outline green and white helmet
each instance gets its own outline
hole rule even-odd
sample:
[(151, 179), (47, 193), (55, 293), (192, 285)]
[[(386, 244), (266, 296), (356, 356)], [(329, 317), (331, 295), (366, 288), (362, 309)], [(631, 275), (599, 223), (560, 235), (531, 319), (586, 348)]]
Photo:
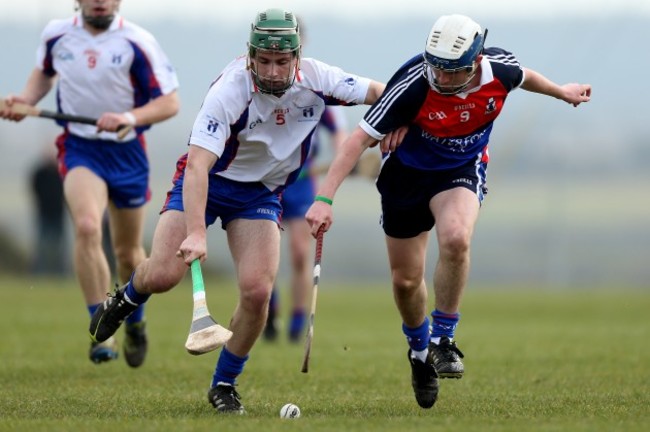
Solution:
[(285, 92), (295, 82), (295, 69), (291, 70), (283, 85), (279, 86), (275, 85), (271, 86), (265, 84), (259, 75), (252, 61), (260, 51), (268, 51), (284, 53), (293, 53), (299, 64), (301, 44), (300, 32), (297, 19), (293, 13), (282, 9), (273, 8), (258, 13), (255, 20), (252, 24), (248, 46), (249, 66), (252, 72), (255, 83), (262, 92), (276, 94)]

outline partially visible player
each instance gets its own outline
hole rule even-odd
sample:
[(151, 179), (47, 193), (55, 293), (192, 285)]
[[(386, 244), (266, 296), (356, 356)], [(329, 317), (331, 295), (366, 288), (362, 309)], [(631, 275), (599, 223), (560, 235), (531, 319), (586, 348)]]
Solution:
[[(75, 5), (78, 12), (71, 18), (50, 21), (43, 31), (37, 54), (37, 63), (21, 95), (8, 97), (8, 108), (0, 113), (1, 118), (18, 121), (25, 117), (11, 112), (12, 103), (19, 102), (35, 105), (57, 84), (57, 111), (68, 114), (98, 118), (96, 126), (59, 122), (65, 131), (57, 138), (59, 172), (64, 179), (64, 195), (74, 226), (74, 267), (90, 317), (107, 297), (111, 282), (109, 265), (102, 247), (102, 219), (107, 208), (118, 275), (122, 282), (126, 282), (135, 268), (146, 256), (142, 242), (146, 201), (150, 200), (149, 179), (149, 166), (143, 132), (152, 124), (168, 119), (177, 113), (179, 106), (176, 90), (178, 86), (177, 76), (166, 55), (150, 33), (118, 15), (120, 0), (77, 0)], [(143, 363), (147, 352), (144, 312), (141, 308), (129, 317), (125, 330), (124, 353), (128, 366), (137, 367)], [(92, 362), (101, 363), (117, 358), (118, 350), (115, 337), (101, 342), (91, 342), (89, 357)], [(122, 124), (136, 127), (122, 141), (117, 138), (116, 130)]]
[[(309, 226), (303, 217), (314, 199), (317, 179), (323, 171), (315, 165), (321, 145), (321, 138), (324, 134), (335, 152), (347, 136), (347, 124), (341, 106), (327, 106), (320, 119), (318, 128), (312, 136), (312, 147), (307, 160), (296, 182), (288, 186), (282, 194), (282, 218), (284, 231), (288, 236), (290, 268), (290, 293), (291, 299), (290, 318), (286, 334), (291, 342), (299, 342), (305, 323), (305, 312), (313, 280), (311, 259), (312, 249), (312, 239)], [(263, 335), (266, 340), (272, 341), (276, 339), (281, 320), (279, 319), (280, 303), (279, 289), (274, 286), (269, 304), (269, 311)], [(298, 18), (303, 49), (307, 41), (305, 24), (303, 20)]]
[[(382, 205), (382, 223), (385, 234), (395, 302), (402, 318), (402, 329), (409, 345), (408, 360), (412, 369), (412, 384), (418, 404), (424, 408), (433, 407), (438, 393), (437, 378), (461, 378), (464, 372), (463, 355), (454, 340), (461, 298), (469, 273), (471, 238), (486, 189), (486, 174), (490, 133), (509, 93), (517, 88), (554, 97), (575, 106), (590, 100), (591, 85), (573, 83), (560, 86), (531, 69), (522, 68), (513, 54), (501, 48), (483, 48), (486, 34), (476, 22), (463, 15), (441, 16), (435, 23), (427, 39), (424, 52), (407, 61), (391, 78), (383, 95), (370, 109), (337, 154), (317, 193), (332, 200), (340, 184), (351, 171), (365, 149), (382, 140), (382, 150), (390, 153), (384, 161), (377, 183)], [(432, 323), (427, 316), (427, 290), (424, 278), (429, 231), (435, 227), (439, 252), (434, 275), (435, 308), (431, 313)], [(306, 215), (314, 236), (321, 225), (329, 228), (332, 223), (332, 206), (322, 200), (314, 203)], [(388, 134), (403, 127), (404, 133)]]
[[(282, 194), (282, 220), (285, 231), (288, 235), (291, 268), (290, 291), (291, 298), (290, 319), (287, 329), (288, 338), (292, 342), (299, 342), (305, 326), (307, 304), (313, 281), (311, 256), (313, 241), (309, 225), (303, 217), (314, 200), (318, 172), (318, 168), (315, 164), (321, 144), (321, 131), (325, 132), (335, 152), (346, 138), (348, 134), (346, 121), (342, 107), (333, 106), (326, 108), (320, 120), (318, 129), (313, 135), (311, 152), (296, 182), (288, 186)], [(269, 304), (269, 311), (264, 332), (265, 339), (274, 340), (278, 335), (280, 302), (277, 286), (273, 290)]]

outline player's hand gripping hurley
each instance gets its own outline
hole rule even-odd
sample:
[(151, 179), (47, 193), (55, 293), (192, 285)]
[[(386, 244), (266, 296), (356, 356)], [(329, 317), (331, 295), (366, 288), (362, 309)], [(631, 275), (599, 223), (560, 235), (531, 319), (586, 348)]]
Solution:
[(210, 315), (207, 307), (205, 289), (199, 260), (198, 259), (191, 262), (191, 271), (193, 291), (193, 317), (189, 333), (185, 345), (188, 352), (193, 355), (198, 355), (210, 352), (226, 344), (234, 333), (218, 324)]
[[(11, 111), (14, 113), (27, 116), (38, 117), (91, 125), (96, 125), (97, 119), (45, 110), (39, 108), (28, 104), (16, 102), (11, 105)], [(131, 125), (120, 125), (117, 130), (117, 135), (119, 139), (123, 139), (134, 127)], [(5, 99), (0, 99), (0, 110), (4, 110), (6, 107)]]
[(321, 226), (317, 233), (316, 241), (315, 260), (313, 272), (314, 280), (312, 293), (311, 306), (308, 331), (306, 335), (304, 357), (301, 372), (307, 373), (309, 368), (310, 353), (311, 349), (314, 332), (314, 323), (317, 299), (318, 286), (320, 277), (321, 267), (321, 261), (323, 241), (324, 231), (324, 226)]

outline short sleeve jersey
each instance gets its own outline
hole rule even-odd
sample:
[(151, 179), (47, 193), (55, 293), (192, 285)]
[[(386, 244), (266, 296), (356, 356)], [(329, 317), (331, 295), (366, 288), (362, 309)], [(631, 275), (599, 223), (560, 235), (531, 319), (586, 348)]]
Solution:
[[(95, 36), (83, 29), (82, 17), (78, 14), (72, 18), (50, 21), (43, 31), (37, 54), (37, 67), (48, 76), (58, 75), (57, 93), (56, 98), (59, 111), (68, 114), (97, 118), (106, 112), (124, 112), (145, 104), (156, 97), (173, 92), (179, 86), (175, 70), (151, 33), (117, 15), (108, 30)], [(84, 138), (116, 140), (116, 134), (109, 132), (97, 133), (95, 126), (73, 123), (59, 122), (73, 134)], [(148, 126), (136, 128), (142, 133)], [(134, 137), (133, 132), (126, 139)]]
[(480, 86), (455, 95), (443, 95), (431, 88), (424, 74), (424, 61), (422, 55), (415, 56), (401, 67), (390, 80), (382, 96), (368, 111), (359, 126), (373, 138), (380, 140), (389, 132), (403, 126), (408, 126), (408, 132), (395, 154), (404, 165), (424, 170), (439, 170), (456, 168), (472, 161), (488, 161), (488, 142), (494, 121), (500, 113), (508, 93), (522, 84), (524, 77), (524, 72), (514, 55), (500, 48), (485, 48), (481, 65)]
[(211, 86), (195, 121), (189, 143), (207, 149), (220, 157), (211, 172), (232, 180), (244, 182), (261, 182), (271, 190), (276, 191), (295, 181), (309, 153), (313, 135), (327, 105), (351, 105), (364, 103), (371, 80), (348, 73), (340, 69), (310, 58), (302, 58), (294, 84), (280, 97), (260, 92), (256, 87), (248, 70), (246, 57), (240, 57), (229, 64)]

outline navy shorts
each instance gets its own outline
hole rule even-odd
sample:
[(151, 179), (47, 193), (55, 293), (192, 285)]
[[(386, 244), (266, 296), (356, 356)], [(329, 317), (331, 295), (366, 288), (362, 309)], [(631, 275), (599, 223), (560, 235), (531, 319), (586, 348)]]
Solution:
[(395, 238), (412, 238), (433, 228), (435, 220), (429, 207), (429, 203), (432, 197), (441, 192), (458, 187), (463, 187), (475, 193), (480, 204), (487, 192), (485, 185), (487, 162), (470, 163), (454, 169), (425, 171), (409, 167), (402, 164), (396, 156), (392, 155), (384, 163), (377, 181), (377, 188), (381, 195), (382, 215), (381, 223), (386, 235)]
[(301, 177), (294, 183), (289, 185), (282, 193), (281, 199), (283, 210), (283, 220), (304, 218), (307, 211), (314, 201), (315, 191), (315, 184), (313, 178), (308, 175), (307, 176)]
[[(260, 182), (239, 182), (216, 175), (210, 175), (209, 180), (205, 219), (206, 226), (210, 226), (220, 217), (222, 222), (221, 226), (224, 230), (229, 222), (236, 219), (262, 219), (274, 221), (279, 226), (282, 215), (282, 209), (279, 196), (270, 190)], [(184, 175), (184, 170), (186, 157), (184, 155), (177, 166), (178, 171), (174, 177), (174, 186), (167, 194), (167, 198), (160, 213), (170, 210), (184, 211), (182, 194)]]
[(146, 145), (142, 135), (128, 142), (120, 142), (101, 140), (92, 140), (65, 133), (58, 137), (56, 143), (58, 150), (59, 171), (63, 178), (69, 171), (77, 167), (84, 167), (90, 170), (104, 181), (107, 185), (109, 198), (117, 208), (135, 208), (140, 207), (150, 200), (151, 194), (149, 187), (149, 163), (146, 153)]

